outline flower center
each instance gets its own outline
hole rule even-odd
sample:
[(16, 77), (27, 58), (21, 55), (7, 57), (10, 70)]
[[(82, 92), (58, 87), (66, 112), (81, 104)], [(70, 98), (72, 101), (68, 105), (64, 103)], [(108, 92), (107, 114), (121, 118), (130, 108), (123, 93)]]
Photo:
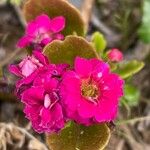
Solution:
[(49, 38), (49, 34), (45, 33), (39, 33), (36, 37), (34, 41), (36, 43), (41, 44), (41, 41), (45, 38)]
[(89, 83), (85, 83), (83, 82), (81, 86), (81, 90), (82, 96), (83, 96), (89, 100), (93, 100), (91, 101), (95, 100), (93, 101), (97, 100), (98, 96), (99, 96), (99, 92), (98, 88), (95, 84)]

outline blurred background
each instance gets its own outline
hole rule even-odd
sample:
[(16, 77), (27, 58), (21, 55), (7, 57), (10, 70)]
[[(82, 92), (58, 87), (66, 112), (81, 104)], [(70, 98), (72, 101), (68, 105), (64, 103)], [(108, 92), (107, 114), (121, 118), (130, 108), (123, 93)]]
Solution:
[[(135, 59), (140, 60), (145, 62), (145, 66), (143, 70), (127, 81), (130, 85), (130, 90), (125, 91), (127, 96), (121, 100), (119, 116), (109, 144), (106, 150), (150, 150), (150, 0), (68, 0), (79, 9), (85, 20), (86, 24), (89, 29), (87, 39), (90, 39), (93, 32), (98, 31), (102, 33), (107, 40), (108, 44), (107, 48), (119, 48), (124, 54), (126, 60)], [(26, 120), (22, 111), (23, 107), (21, 103), (19, 103), (13, 95), (16, 78), (9, 73), (7, 69), (9, 64), (18, 62), (26, 55), (25, 51), (16, 48), (16, 42), (23, 34), (26, 23), (22, 14), (22, 7), (25, 0), (0, 0), (0, 150), (47, 150), (47, 148), (44, 139), (44, 135), (39, 135), (34, 132), (31, 127), (31, 124)]]

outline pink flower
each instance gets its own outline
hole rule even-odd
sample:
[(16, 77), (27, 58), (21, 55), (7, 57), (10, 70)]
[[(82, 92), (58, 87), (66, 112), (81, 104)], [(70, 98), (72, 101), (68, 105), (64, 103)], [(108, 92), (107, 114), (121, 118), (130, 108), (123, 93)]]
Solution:
[(67, 69), (68, 65), (63, 64), (57, 65), (51, 64), (38, 70), (38, 75), (34, 78), (32, 86), (28, 89), (23, 92), (21, 98), (22, 102), (26, 105), (24, 111), (26, 115), (27, 118), (31, 121), (32, 125), (35, 130), (36, 131), (40, 133), (45, 132), (51, 133), (52, 132), (56, 132), (62, 129), (64, 126), (65, 121), (61, 104), (60, 105), (60, 100), (58, 87), (60, 82), (61, 77), (65, 71)]
[(41, 52), (35, 51), (34, 51), (32, 56), (28, 56), (21, 61), (18, 65), (10, 65), (9, 67), (9, 71), (17, 76), (21, 78), (21, 79), (16, 82), (16, 95), (20, 98), (21, 93), (32, 86), (34, 82), (40, 82), (39, 85), (41, 85), (45, 83), (45, 82), (48, 83), (48, 82), (51, 77), (61, 79), (61, 77), (66, 70), (69, 66), (70, 65), (64, 64), (60, 64), (56, 65), (54, 64), (50, 64), (46, 56), (44, 56)]
[(36, 18), (36, 19), (28, 23), (25, 34), (19, 41), (17, 45), (21, 48), (30, 47), (33, 49), (43, 50), (42, 49), (43, 47), (49, 43), (56, 39), (61, 40), (65, 39), (64, 38), (64, 36), (60, 33), (65, 27), (65, 18), (63, 16), (59, 16), (52, 19), (51, 19), (46, 15), (44, 14), (37, 17)]
[(40, 67), (44, 67), (42, 66), (47, 65), (49, 64), (48, 60), (42, 53), (35, 51), (34, 51), (32, 56), (29, 56), (29, 55), (22, 60), (18, 65), (10, 65), (9, 68), (10, 72), (11, 72), (17, 76), (22, 77), (20, 78), (25, 78), (29, 76), (36, 70)]
[[(61, 79), (63, 75), (66, 71), (66, 70), (68, 67), (68, 65), (64, 64), (54, 65), (56, 64), (49, 64), (49, 65), (38, 70), (37, 77), (36, 75), (33, 81), (33, 86), (40, 86), (44, 88), (48, 91), (49, 91), (50, 85), (55, 85), (51, 82), (53, 82), (53, 79), (57, 79), (57, 81), (58, 83)], [(56, 80), (54, 80), (55, 82), (56, 84)]]
[(119, 99), (123, 94), (123, 81), (117, 74), (111, 73), (108, 64), (100, 60), (96, 59), (91, 59), (89, 60), (82, 58), (77, 57), (75, 61), (75, 67), (74, 71), (67, 71), (64, 75), (62, 79), (62, 82), (60, 86), (60, 93), (63, 105), (64, 105), (66, 112), (67, 116), (71, 119), (75, 120), (78, 123), (89, 125), (93, 123), (108, 122), (115, 119), (117, 114)]
[(21, 79), (17, 81), (16, 86), (16, 93), (20, 98), (20, 92), (21, 92), (31, 85), (31, 84), (36, 76), (37, 76), (40, 69), (48, 65), (49, 65), (49, 63), (47, 57), (44, 56), (41, 52), (35, 51), (34, 51), (32, 56), (28, 56), (21, 61), (18, 65), (10, 65), (9, 67), (9, 71), (15, 75), (21, 78)]
[(64, 127), (65, 120), (64, 119), (62, 108), (59, 102), (59, 98), (57, 88), (58, 83), (57, 80), (53, 79), (50, 80), (52, 81), (47, 83), (46, 88), (39, 86), (34, 86), (29, 89), (25, 90), (22, 95), (22, 101), (25, 105), (24, 113), (25, 113), (27, 118), (30, 120), (35, 131), (36, 131), (39, 133), (47, 132), (48, 133), (57, 132)]
[(112, 49), (109, 51), (108, 51), (107, 55), (110, 61), (117, 62), (119, 62), (123, 60), (123, 55), (121, 51), (115, 48), (113, 49)]
[(54, 64), (50, 64), (47, 59), (42, 53), (35, 51), (32, 56), (27, 56), (22, 62), (15, 66), (16, 65), (11, 65), (9, 68), (10, 71), (21, 78), (22, 79), (17, 82), (16, 86), (17, 96), (22, 99), (20, 100), (24, 103), (25, 107), (24, 111), (26, 115), (27, 118), (31, 121), (32, 125), (35, 130), (36, 131), (40, 133), (45, 132), (51, 133), (52, 132), (56, 132), (65, 126), (64, 125), (65, 121), (61, 104), (60, 105), (60, 100), (58, 87), (61, 80), (62, 75), (63, 75), (68, 67), (68, 65), (64, 64), (60, 64), (56, 65)]

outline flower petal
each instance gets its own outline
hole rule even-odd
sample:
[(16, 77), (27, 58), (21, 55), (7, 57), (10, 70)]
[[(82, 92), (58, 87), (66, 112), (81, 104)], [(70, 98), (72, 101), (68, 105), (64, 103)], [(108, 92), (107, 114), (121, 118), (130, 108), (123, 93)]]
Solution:
[(44, 14), (43, 14), (39, 16), (38, 16), (35, 21), (36, 21), (37, 26), (40, 32), (40, 33), (44, 33), (49, 31), (50, 29), (51, 20), (50, 19), (48, 15)]
[(22, 37), (22, 39), (21, 37), (17, 43), (17, 47), (22, 48), (27, 47), (25, 46), (30, 46), (28, 45), (32, 42), (33, 38), (32, 36), (28, 36), (26, 35)]
[(19, 77), (24, 77), (20, 71), (20, 69), (15, 65), (9, 65), (8, 70), (9, 68), (9, 71)]
[(44, 108), (44, 106), (41, 110), (41, 124), (39, 125), (44, 126), (48, 126), (48, 123), (53, 121), (50, 120), (52, 119), (52, 115), (49, 108)]
[(47, 57), (43, 54), (42, 53), (37, 51), (33, 51), (33, 56), (35, 56), (37, 60), (38, 60), (44, 65), (48, 65), (49, 63), (49, 61)]
[(37, 69), (37, 65), (35, 64), (30, 60), (26, 60), (26, 62), (24, 64), (21, 69), (22, 73), (22, 75), (24, 75), (26, 77), (30, 75)]
[(60, 130), (60, 129), (64, 127), (65, 122), (63, 113), (62, 108), (62, 106), (58, 103), (54, 104), (56, 105), (51, 109), (52, 118), (53, 122), (52, 121), (53, 126), (53, 130), (56, 132)]
[(107, 122), (111, 121), (115, 119), (117, 115), (118, 105), (118, 100), (116, 100), (115, 96), (113, 99), (113, 97), (108, 99), (104, 98), (106, 99), (101, 99), (101, 100), (98, 107), (97, 107), (95, 115), (95, 119), (99, 122)]
[(78, 112), (81, 117), (86, 118), (90, 118), (94, 116), (95, 114), (96, 107), (94, 103), (90, 102), (87, 100), (82, 98), (82, 101), (81, 99), (80, 104), (78, 108)]
[(55, 33), (57, 33), (63, 30), (65, 26), (65, 18), (63, 16), (60, 16), (56, 17), (52, 19), (50, 25), (51, 23), (51, 31)]
[(44, 92), (45, 92), (43, 88), (41, 87), (31, 87), (31, 88), (26, 90), (22, 93), (22, 97), (21, 98), (22, 102), (23, 102), (29, 105), (33, 105), (40, 104), (44, 99)]
[(65, 90), (66, 92), (79, 94), (80, 92), (80, 87), (81, 83), (80, 85), (80, 80), (78, 75), (72, 71), (68, 71), (64, 74), (63, 79), (63, 81), (61, 85), (63, 87), (64, 87), (66, 88), (62, 90)]
[(33, 107), (29, 105), (26, 105), (24, 109), (24, 113), (26, 114), (26, 117), (32, 121), (37, 121), (39, 119), (39, 115), (41, 108), (41, 106), (40, 105), (36, 105)]
[(29, 22), (26, 29), (26, 35), (34, 37), (36, 36), (38, 32), (37, 33), (38, 29), (35, 19), (34, 21)]
[(78, 57), (76, 57), (75, 62), (75, 70), (77, 73), (78, 74), (82, 77), (80, 78), (88, 78), (90, 75), (92, 71), (92, 64), (90, 63), (91, 62), (86, 59)]
[(49, 43), (53, 41), (53, 40), (50, 36), (49, 38), (45, 38), (40, 42), (44, 45), (47, 45)]

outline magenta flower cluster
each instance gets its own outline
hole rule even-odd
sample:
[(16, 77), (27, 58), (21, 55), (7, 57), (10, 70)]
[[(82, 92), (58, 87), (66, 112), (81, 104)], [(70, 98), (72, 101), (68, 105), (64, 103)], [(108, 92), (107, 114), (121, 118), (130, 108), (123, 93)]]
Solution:
[(24, 103), (24, 114), (25, 112), (27, 118), (31, 121), (32, 125), (35, 130), (36, 131), (40, 133), (45, 132), (51, 132), (58, 131), (62, 128), (64, 127), (65, 120), (63, 111), (60, 99), (59, 90), (59, 84), (62, 76), (66, 70), (68, 66), (69, 65), (62, 64), (58, 65), (50, 64), (47, 59), (41, 52), (35, 51), (32, 56), (28, 56), (24, 59), (17, 65), (10, 65), (9, 70), (14, 74), (21, 78), (16, 84), (16, 95), (22, 100), (20, 101)]
[[(26, 118), (30, 120), (34, 129), (39, 133), (43, 133), (44, 132), (48, 133), (57, 132), (64, 128), (65, 124), (69, 121), (74, 121), (79, 124), (87, 126), (98, 123), (109, 122), (115, 119), (117, 115), (118, 105), (120, 97), (123, 95), (123, 87), (124, 81), (116, 74), (111, 72), (108, 63), (96, 58), (91, 59), (87, 59), (78, 57), (75, 58), (73, 67), (71, 67), (67, 64), (52, 64), (48, 59), (41, 51), (44, 46), (49, 43), (53, 40), (57, 39), (61, 40), (65, 37), (59, 32), (64, 29), (65, 25), (65, 19), (61, 16), (51, 19), (46, 15), (40, 15), (36, 19), (28, 24), (25, 35), (18, 41), (18, 46), (23, 47), (33, 46), (34, 50), (31, 55), (26, 56), (19, 64), (15, 65), (9, 65), (9, 71), (20, 78), (16, 84), (16, 94), (21, 101), (24, 105), (24, 111)], [(109, 55), (114, 61), (118, 61), (122, 58), (116, 51), (112, 51)]]
[(21, 78), (16, 84), (16, 93), (21, 100), (24, 104), (24, 112), (26, 116), (31, 122), (33, 127), (36, 131), (40, 133), (45, 132), (51, 133), (52, 132), (56, 132), (63, 128), (67, 121), (72, 120), (80, 124), (89, 125), (96, 123), (109, 122), (115, 119), (117, 114), (119, 99), (123, 94), (123, 80), (116, 74), (110, 72), (109, 65), (101, 60), (97, 59), (90, 59), (88, 60), (83, 58), (77, 57), (74, 63), (74, 68), (72, 69), (66, 64), (61, 64), (57, 65), (49, 63), (46, 57), (41, 52), (35, 51), (32, 56), (28, 56), (24, 59), (17, 65), (10, 65), (9, 70), (14, 74)]

